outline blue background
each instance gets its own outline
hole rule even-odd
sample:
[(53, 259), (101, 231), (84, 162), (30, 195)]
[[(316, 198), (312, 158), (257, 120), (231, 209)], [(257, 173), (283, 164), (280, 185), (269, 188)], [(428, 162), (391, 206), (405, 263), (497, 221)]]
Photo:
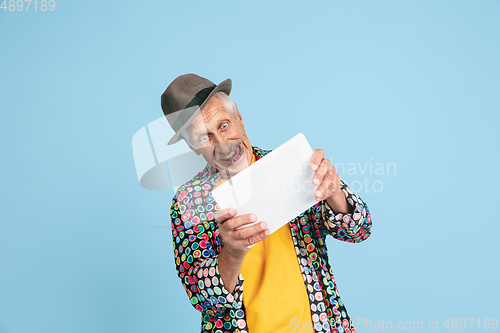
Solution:
[[(131, 140), (136, 131), (161, 116), (160, 95), (176, 76), (193, 71), (217, 83), (229, 77), (233, 80), (232, 98), (237, 102), (252, 144), (272, 149), (302, 131), (314, 148), (323, 148), (332, 162), (345, 164), (344, 181), (361, 185), (358, 192), (368, 204), (374, 221), (372, 237), (356, 246), (329, 239), (329, 253), (339, 290), (354, 321), (392, 321), (393, 330), (399, 321), (423, 321), (424, 331), (430, 331), (427, 321), (438, 319), (441, 331), (446, 318), (479, 318), (483, 330), (484, 318), (500, 318), (499, 283), (498, 165), (500, 93), (500, 0), (344, 1), (152, 1), (144, 2), (102, 1), (73, 2), (57, 0), (55, 12), (0, 10), (1, 207), (0, 212), (0, 333), (49, 332), (199, 332), (199, 313), (193, 309), (175, 272), (168, 213), (173, 192), (141, 189), (135, 171)], [(384, 174), (375, 174), (376, 163), (396, 165)], [(380, 331), (363, 323), (357, 332)], [(350, 162), (358, 166), (348, 174)]]

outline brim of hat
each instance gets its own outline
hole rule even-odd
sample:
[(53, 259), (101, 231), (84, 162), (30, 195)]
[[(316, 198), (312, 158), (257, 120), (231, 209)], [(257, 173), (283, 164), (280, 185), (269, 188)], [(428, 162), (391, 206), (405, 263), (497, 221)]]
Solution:
[(208, 102), (213, 95), (218, 92), (221, 91), (229, 95), (232, 87), (232, 83), (231, 79), (226, 79), (217, 86), (207, 97), (204, 102), (200, 105), (198, 109), (175, 134), (169, 141), (167, 145), (173, 144), (181, 140), (181, 135), (193, 121), (203, 108)]

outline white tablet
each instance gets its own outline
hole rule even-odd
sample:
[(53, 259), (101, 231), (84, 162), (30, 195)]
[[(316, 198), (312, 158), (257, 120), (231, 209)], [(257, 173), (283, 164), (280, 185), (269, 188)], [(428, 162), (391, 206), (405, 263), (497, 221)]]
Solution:
[(215, 189), (212, 194), (221, 209), (232, 207), (236, 208), (239, 215), (254, 213), (257, 217), (258, 222), (265, 221), (272, 234), (287, 223), (306, 210), (317, 203), (314, 197), (314, 192), (316, 188), (312, 183), (313, 172), (310, 167), (313, 151), (303, 134), (299, 133), (289, 140)]

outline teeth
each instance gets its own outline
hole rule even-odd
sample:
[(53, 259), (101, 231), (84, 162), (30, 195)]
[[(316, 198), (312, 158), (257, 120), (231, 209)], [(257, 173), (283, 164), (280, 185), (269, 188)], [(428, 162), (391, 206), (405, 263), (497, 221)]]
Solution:
[(238, 159), (240, 154), (240, 149), (242, 149), (238, 146), (235, 150), (235, 151), (229, 158), (225, 159), (224, 160), (224, 161), (232, 163)]

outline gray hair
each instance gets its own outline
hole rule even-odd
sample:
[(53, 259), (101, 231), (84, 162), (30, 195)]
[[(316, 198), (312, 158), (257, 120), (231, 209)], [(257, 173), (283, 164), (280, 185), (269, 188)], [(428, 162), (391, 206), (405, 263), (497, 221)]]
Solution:
[(221, 91), (219, 91), (212, 96), (213, 99), (214, 97), (220, 100), (228, 110), (230, 110), (236, 117), (236, 105), (229, 97), (225, 92)]
[[(235, 117), (236, 115), (236, 105), (229, 97), (225, 92), (221, 91), (220, 91), (216, 93), (210, 98), (216, 98), (220, 101), (222, 102), (226, 109), (230, 111)], [(181, 138), (185, 140), (189, 145), (192, 145), (190, 140), (189, 135), (186, 134), (186, 131), (185, 131), (180, 134)]]

